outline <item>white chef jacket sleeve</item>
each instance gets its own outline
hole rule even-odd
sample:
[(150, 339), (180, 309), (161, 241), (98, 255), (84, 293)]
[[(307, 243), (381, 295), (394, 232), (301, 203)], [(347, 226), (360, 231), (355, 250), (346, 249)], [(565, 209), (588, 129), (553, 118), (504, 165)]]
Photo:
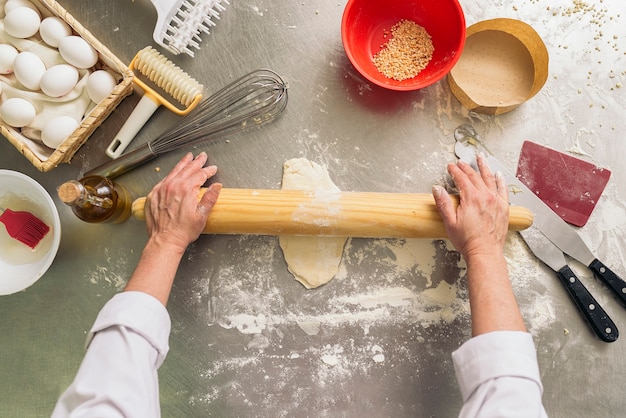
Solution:
[(522, 418), (539, 417), (547, 417), (542, 401), (543, 386), (541, 382), (535, 347), (531, 335), (525, 332), (507, 331), (499, 331), (479, 335), (469, 340), (452, 354), (456, 376), (462, 395), (464, 404), (459, 417), (518, 417)]
[(73, 382), (60, 398), (52, 414), (53, 418), (68, 417), (160, 417), (158, 378), (157, 370), (163, 362), (169, 349), (168, 342), (171, 324), (166, 308), (155, 298), (143, 292), (124, 292), (114, 296), (101, 310), (87, 338), (87, 351)]

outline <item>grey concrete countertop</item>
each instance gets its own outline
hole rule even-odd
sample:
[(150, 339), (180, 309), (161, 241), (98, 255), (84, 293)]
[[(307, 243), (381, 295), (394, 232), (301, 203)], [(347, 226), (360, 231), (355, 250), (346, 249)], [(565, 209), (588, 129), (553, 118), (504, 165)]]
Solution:
[[(232, 0), (194, 58), (167, 56), (213, 92), (239, 75), (260, 67), (273, 68), (289, 82), (289, 105), (283, 117), (261, 129), (192, 147), (192, 152), (207, 151), (225, 187), (279, 189), (284, 161), (301, 156), (326, 166), (334, 182), (344, 191), (405, 192), (430, 193), (431, 185), (444, 181), (446, 163), (454, 160), (452, 131), (460, 123), (472, 123), (497, 157), (514, 171), (523, 140), (530, 140), (582, 158), (613, 171), (610, 181), (589, 222), (579, 231), (596, 254), (620, 275), (626, 278), (626, 189), (625, 104), (626, 4), (619, 0), (584, 2), (567, 0), (461, 1), (468, 25), (487, 18), (510, 17), (530, 23), (544, 39), (550, 54), (550, 75), (542, 92), (516, 110), (498, 117), (470, 113), (453, 97), (445, 80), (417, 92), (402, 93), (383, 90), (364, 80), (350, 64), (341, 45), (340, 24), (345, 1)], [(189, 248), (179, 271), (168, 308), (172, 318), (171, 351), (160, 372), (163, 417), (222, 417), (337, 416), (454, 417), (462, 405), (449, 354), (471, 336), (464, 264), (447, 240), (349, 240), (338, 276), (324, 287), (308, 291), (288, 273), (276, 236), (204, 236)], [(85, 335), (103, 304), (126, 284), (146, 239), (145, 226), (135, 219), (117, 226), (83, 224), (56, 198), (56, 187), (107, 160), (104, 150), (141, 96), (129, 96), (78, 151), (71, 163), (41, 174), (6, 141), (0, 141), (0, 168), (17, 170), (35, 178), (53, 195), (61, 215), (62, 237), (59, 253), (49, 271), (28, 290), (0, 298), (0, 417), (37, 417), (49, 415), (59, 395), (71, 382), (83, 356)], [(626, 381), (626, 336), (609, 345), (594, 337), (553, 273), (534, 258), (518, 235), (511, 233), (506, 248), (512, 282), (529, 330), (535, 338), (545, 390), (544, 403), (551, 417), (621, 417), (626, 407), (621, 385)], [(147, 0), (58, 0), (61, 4), (125, 63), (151, 41), (157, 14)], [(172, 152), (117, 179), (142, 197), (189, 149)], [(584, 265), (571, 261), (571, 265), (620, 328), (626, 333), (626, 311)], [(132, 144), (136, 147), (176, 121), (177, 117), (160, 108)]]

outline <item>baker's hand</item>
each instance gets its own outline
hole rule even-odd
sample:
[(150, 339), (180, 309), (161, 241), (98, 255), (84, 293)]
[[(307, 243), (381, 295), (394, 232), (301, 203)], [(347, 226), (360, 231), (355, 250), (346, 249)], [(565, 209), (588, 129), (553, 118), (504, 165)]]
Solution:
[(218, 183), (213, 183), (200, 200), (198, 198), (200, 187), (218, 171), (216, 166), (205, 166), (208, 156), (203, 152), (194, 158), (191, 153), (186, 154), (166, 177), (156, 185), (148, 195), (146, 202), (146, 223), (150, 239), (162, 245), (184, 252), (189, 244), (197, 239), (202, 232), (210, 212), (217, 200), (222, 185)]
[(433, 186), (433, 194), (438, 209), (443, 220), (446, 231), (450, 240), (457, 250), (467, 259), (474, 256), (492, 256), (502, 253), (508, 229), (509, 210), (508, 197), (508, 192), (505, 180), (500, 173), (493, 174), (483, 157), (477, 156), (478, 172), (465, 162), (448, 165), (448, 171), (455, 183), (460, 193), (460, 203), (456, 209), (445, 188), (438, 186)]

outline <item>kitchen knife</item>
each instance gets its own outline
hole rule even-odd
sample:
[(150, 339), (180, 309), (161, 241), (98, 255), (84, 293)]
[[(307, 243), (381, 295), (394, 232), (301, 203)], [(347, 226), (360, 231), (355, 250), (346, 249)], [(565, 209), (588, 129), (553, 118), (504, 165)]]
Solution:
[(556, 272), (557, 276), (584, 317), (590, 326), (599, 338), (606, 342), (612, 342), (616, 341), (619, 335), (618, 329), (611, 319), (567, 264), (563, 252), (538, 230), (533, 226), (520, 232), (520, 233), (533, 253), (543, 262)]
[(478, 135), (472, 126), (464, 124), (456, 128), (454, 135), (456, 140), (455, 152), (460, 159), (476, 167), (475, 158), (477, 153), (483, 153), (492, 171), (499, 171), (505, 178), (509, 188), (509, 199), (511, 203), (529, 208), (535, 215), (533, 224), (551, 241), (565, 253), (584, 264), (609, 286), (621, 302), (626, 306), (626, 282), (599, 260), (593, 254), (580, 235), (529, 189), (509, 170), (493, 156), (481, 141)]

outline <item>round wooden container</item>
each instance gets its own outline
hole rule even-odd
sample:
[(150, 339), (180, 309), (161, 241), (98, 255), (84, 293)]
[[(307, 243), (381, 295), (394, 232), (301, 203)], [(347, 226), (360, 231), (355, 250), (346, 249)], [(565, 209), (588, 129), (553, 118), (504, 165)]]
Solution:
[(479, 22), (469, 27), (467, 31), (465, 47), (459, 60), (448, 76), (448, 81), (453, 94), (467, 109), (480, 113), (494, 115), (506, 113), (518, 107), (538, 93), (545, 83), (548, 75), (548, 51), (540, 36), (530, 25), (518, 20), (506, 18), (498, 18)]

